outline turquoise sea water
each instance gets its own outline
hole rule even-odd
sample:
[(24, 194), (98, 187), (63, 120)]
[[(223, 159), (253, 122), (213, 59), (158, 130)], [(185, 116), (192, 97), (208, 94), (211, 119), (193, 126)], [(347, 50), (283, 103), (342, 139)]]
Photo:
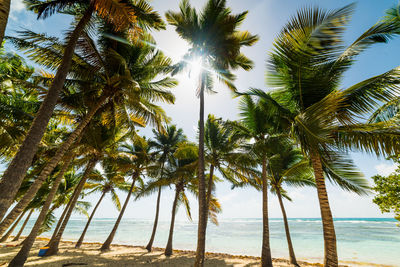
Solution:
[[(392, 219), (372, 218), (336, 218), (335, 223), (338, 245), (339, 260), (350, 261), (367, 262), (381, 264), (389, 264), (395, 266), (400, 266), (400, 227), (396, 226), (396, 221)], [(207, 234), (207, 251), (256, 256), (260, 255), (261, 239), (261, 219), (231, 219), (227, 220), (221, 220), (219, 226), (209, 224)], [(298, 259), (304, 259), (316, 261), (320, 260), (323, 255), (322, 220), (315, 218), (290, 218), (289, 223), (295, 252)], [(152, 220), (128, 219), (123, 219), (113, 243), (146, 246), (152, 229)], [(174, 249), (195, 250), (197, 227), (196, 222), (178, 221), (175, 226), (174, 237)], [(273, 257), (287, 258), (287, 244), (282, 219), (270, 219), (270, 230), (271, 244)], [(85, 241), (93, 241), (104, 242), (116, 219), (106, 219), (94, 219), (87, 233)], [(63, 238), (69, 240), (78, 240), (87, 219), (71, 219)], [(169, 226), (169, 221), (160, 221), (154, 246), (163, 248), (167, 242)], [(48, 237), (51, 233), (46, 233), (42, 235)], [(29, 224), (33, 224), (33, 219)], [(29, 231), (25, 231), (25, 236)]]

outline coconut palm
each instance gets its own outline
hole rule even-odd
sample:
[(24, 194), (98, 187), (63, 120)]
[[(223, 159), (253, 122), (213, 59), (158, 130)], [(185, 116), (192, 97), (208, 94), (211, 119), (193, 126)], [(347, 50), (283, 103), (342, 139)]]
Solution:
[[(53, 64), (55, 70), (57, 70), (45, 97), (23, 142), (15, 156), (5, 171), (0, 182), (0, 219), (2, 219), (13, 200), (16, 193), (21, 184), (25, 174), (29, 167), (36, 152), (39, 143), (45, 131), (47, 125), (51, 117), (61, 91), (71, 66), (75, 48), (78, 41), (84, 31), (91, 22), (94, 13), (112, 25), (117, 31), (129, 28), (132, 34), (137, 36), (141, 28), (151, 27), (157, 29), (164, 28), (164, 24), (160, 18), (145, 1), (84, 0), (86, 1), (68, 0), (45, 1), (35, 0), (28, 0), (28, 7), (38, 13), (38, 18), (46, 18), (57, 12), (71, 13), (73, 9), (78, 10), (74, 14), (76, 18), (73, 30), (67, 34), (66, 40), (61, 59)], [(77, 136), (72, 135), (71, 138), (76, 139)], [(3, 21), (3, 12), (0, 21)], [(2, 2), (1, 8), (5, 7)], [(0, 23), (0, 27), (5, 24)]]
[[(172, 160), (173, 154), (177, 148), (177, 145), (185, 139), (182, 129), (177, 129), (175, 125), (167, 125), (163, 131), (156, 131), (154, 128), (153, 131), (154, 138), (150, 141), (151, 147), (152, 145), (154, 155), (157, 157), (157, 165), (159, 165), (159, 168), (155, 168), (155, 173), (151, 175), (156, 179), (162, 179), (164, 175), (164, 167)], [(152, 250), (152, 246), (154, 241), (158, 223), (158, 219), (159, 215), (161, 194), (162, 186), (160, 185), (157, 189), (156, 213), (151, 236), (146, 248), (149, 252)], [(153, 191), (144, 190), (138, 194), (137, 198), (147, 195)]]
[(336, 236), (325, 184), (325, 176), (344, 188), (365, 194), (366, 188), (357, 186), (350, 180), (344, 180), (343, 176), (352, 177), (353, 181), (363, 178), (345, 153), (350, 150), (363, 151), (379, 154), (393, 154), (396, 150), (399, 133), (392, 123), (365, 123), (361, 120), (381, 102), (391, 101), (398, 92), (400, 70), (396, 68), (344, 89), (338, 89), (344, 73), (354, 63), (355, 57), (371, 45), (378, 42), (386, 42), (396, 26), (394, 23), (381, 22), (374, 25), (364, 33), (348, 47), (343, 46), (343, 33), (353, 9), (353, 4), (333, 11), (326, 11), (316, 8), (305, 8), (299, 11), (297, 15), (291, 19), (278, 36), (268, 62), (268, 80), (271, 86), (278, 89), (269, 94), (253, 89), (253, 94), (258, 95), (272, 108), (276, 110), (277, 116), (287, 119), (291, 127), (288, 128), (301, 146), (302, 151), (310, 158), (315, 176), (323, 226), (325, 253), (324, 266), (338, 266), (336, 243)]
[(34, 211), (34, 209), (31, 209), (28, 214), (23, 223), (17, 234), (12, 240), (14, 243), (14, 241), (18, 241), (28, 222), (31, 216)]
[(183, 0), (180, 5), (180, 11), (176, 12), (168, 11), (166, 15), (168, 23), (174, 26), (176, 31), (183, 39), (189, 43), (190, 48), (183, 61), (177, 66), (176, 71), (180, 70), (189, 65), (191, 61), (199, 59), (201, 63), (202, 69), (199, 75), (199, 84), (197, 92), (200, 99), (199, 138), (199, 164), (198, 168), (199, 184), (199, 212), (198, 239), (195, 266), (203, 266), (204, 262), (206, 227), (207, 223), (206, 198), (205, 178), (204, 173), (205, 166), (204, 153), (204, 90), (213, 91), (213, 74), (231, 89), (235, 90), (233, 83), (235, 77), (231, 70), (240, 68), (247, 70), (252, 69), (252, 62), (239, 50), (244, 46), (252, 46), (259, 38), (246, 31), (239, 31), (238, 28), (245, 18), (248, 12), (244, 12), (236, 15), (232, 14), (231, 9), (227, 7), (225, 0), (209, 0), (200, 14), (189, 4), (188, 0)]
[(123, 216), (132, 194), (136, 190), (135, 183), (138, 181), (142, 183), (142, 176), (145, 175), (147, 169), (154, 159), (154, 154), (151, 153), (151, 147), (149, 143), (146, 139), (135, 134), (132, 138), (132, 144), (123, 144), (120, 148), (120, 154), (116, 160), (120, 170), (125, 172), (132, 177), (132, 181), (126, 198), (122, 208), (116, 221), (109, 235), (106, 240), (102, 245), (100, 249), (103, 251), (110, 249), (110, 246), (116, 233)]
[(98, 171), (92, 174), (90, 178), (92, 180), (100, 180), (100, 182), (92, 183), (89, 188), (92, 190), (88, 194), (96, 192), (101, 192), (101, 195), (94, 208), (91, 213), (91, 214), (83, 231), (74, 248), (79, 248), (82, 244), (87, 230), (92, 220), (97, 209), (107, 193), (110, 193), (112, 200), (118, 211), (122, 210), (121, 209), (120, 201), (116, 189), (128, 191), (129, 187), (129, 184), (125, 182), (125, 179), (122, 173), (118, 172), (117, 166), (110, 164), (105, 158), (102, 162), (102, 165), (105, 172), (104, 176)]

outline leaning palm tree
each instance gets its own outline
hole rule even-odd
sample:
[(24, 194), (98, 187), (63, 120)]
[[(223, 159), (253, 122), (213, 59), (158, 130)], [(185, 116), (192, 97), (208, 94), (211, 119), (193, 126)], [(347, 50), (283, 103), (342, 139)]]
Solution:
[(118, 166), (112, 165), (105, 158), (102, 162), (102, 165), (105, 172), (103, 175), (98, 171), (91, 175), (90, 179), (92, 180), (96, 179), (101, 181), (96, 183), (91, 183), (89, 187), (91, 191), (85, 195), (87, 195), (96, 192), (101, 192), (101, 196), (94, 207), (82, 233), (75, 246), (75, 248), (79, 248), (82, 244), (87, 230), (94, 216), (97, 209), (107, 193), (110, 193), (112, 200), (118, 211), (120, 211), (121, 207), (119, 197), (117, 193), (117, 189), (125, 191), (128, 191), (129, 187), (129, 184), (125, 182), (125, 178), (121, 173), (116, 170)]
[[(7, 210), (10, 206), (15, 195), (22, 182), (23, 178), (31, 163), (43, 134), (50, 119), (71, 66), (75, 48), (80, 37), (92, 20), (100, 17), (111, 24), (116, 31), (130, 28), (132, 38), (137, 38), (142, 28), (146, 28), (151, 27), (157, 29), (164, 28), (164, 24), (159, 16), (146, 2), (141, 0), (135, 1), (89, 0), (80, 1), (76, 0), (57, 0), (53, 1), (27, 0), (29, 8), (37, 13), (39, 18), (46, 18), (57, 12), (71, 14), (71, 10), (75, 9), (76, 20), (72, 31), (67, 34), (61, 60), (55, 62), (53, 70), (57, 70), (45, 97), (25, 138), (18, 151), (13, 159), (6, 169), (0, 182), (0, 219), (2, 219)], [(9, 9), (0, 10), (6, 12), (0, 14), (0, 27), (6, 25), (1, 23), (3, 21), (4, 14), (8, 14)], [(8, 1), (2, 2), (1, 9)], [(1, 29), (0, 29), (0, 37), (2, 36)]]
[(374, 25), (347, 47), (343, 46), (343, 34), (353, 9), (353, 4), (333, 11), (326, 11), (316, 8), (306, 8), (301, 10), (286, 25), (276, 39), (268, 64), (268, 83), (276, 89), (269, 94), (254, 89), (251, 93), (257, 95), (276, 111), (276, 116), (287, 119), (289, 125), (288, 129), (300, 145), (303, 152), (310, 158), (315, 177), (322, 220), (325, 251), (324, 266), (338, 266), (335, 231), (325, 183), (325, 177), (347, 189), (365, 193), (365, 188), (358, 188), (352, 183), (342, 179), (343, 173), (354, 179), (361, 179), (360, 174), (346, 154), (348, 150), (363, 151), (379, 154), (387, 154), (398, 153), (397, 145), (400, 135), (396, 125), (390, 122), (366, 123), (362, 121), (379, 103), (392, 100), (399, 93), (400, 77), (400, 68), (393, 69), (344, 89), (340, 89), (341, 81), (345, 72), (355, 62), (355, 57), (371, 45), (378, 42), (386, 42), (396, 26), (393, 22), (380, 22)]
[(189, 63), (197, 58), (201, 61), (202, 70), (199, 75), (199, 84), (197, 92), (200, 99), (199, 140), (199, 164), (198, 168), (199, 186), (199, 212), (198, 239), (195, 266), (203, 266), (204, 262), (206, 227), (207, 222), (205, 178), (204, 173), (205, 169), (204, 150), (204, 90), (212, 91), (213, 75), (217, 76), (220, 81), (227, 85), (230, 89), (235, 90), (233, 83), (235, 77), (231, 70), (240, 68), (247, 70), (252, 69), (252, 61), (239, 51), (244, 46), (251, 46), (258, 40), (258, 36), (252, 35), (246, 31), (239, 31), (238, 28), (245, 18), (248, 12), (244, 12), (236, 15), (232, 14), (231, 9), (226, 6), (226, 0), (209, 0), (200, 14), (189, 4), (188, 0), (183, 0), (180, 5), (180, 12), (174, 12), (170, 11), (165, 14), (168, 22), (175, 27), (177, 33), (190, 44), (190, 49), (184, 57), (183, 61), (177, 65), (176, 71), (180, 70), (191, 64)]
[(124, 203), (122, 207), (118, 217), (110, 233), (106, 240), (102, 245), (100, 249), (103, 251), (109, 250), (114, 237), (116, 233), (125, 211), (128, 204), (131, 196), (136, 189), (135, 184), (136, 182), (141, 180), (147, 169), (154, 159), (154, 155), (151, 151), (151, 147), (149, 143), (146, 139), (135, 134), (132, 139), (133, 144), (125, 144), (121, 146), (120, 155), (116, 160), (119, 167), (122, 171), (126, 171), (132, 178), (131, 185)]
[(6, 1), (1, 1), (0, 6), (0, 44), (2, 44), (4, 37), (7, 24), (10, 10), (11, 2), (11, 0), (4, 0)]
[[(157, 158), (157, 163), (161, 167), (157, 169), (155, 176), (156, 179), (162, 179), (164, 175), (164, 167), (171, 161), (173, 154), (177, 148), (177, 145), (185, 139), (182, 129), (177, 129), (175, 125), (167, 125), (164, 131), (156, 131), (154, 128), (153, 131), (154, 138), (150, 142), (153, 149), (153, 152)], [(158, 191), (156, 205), (156, 212), (151, 236), (146, 248), (150, 253), (154, 241), (157, 228), (159, 215), (161, 194), (162, 186), (160, 185), (157, 189)], [(138, 198), (142, 195), (138, 194)]]

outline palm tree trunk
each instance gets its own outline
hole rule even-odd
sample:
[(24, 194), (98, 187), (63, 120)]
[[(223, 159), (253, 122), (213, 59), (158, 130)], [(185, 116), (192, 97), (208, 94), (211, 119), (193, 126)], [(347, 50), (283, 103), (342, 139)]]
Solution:
[(46, 165), (34, 182), (30, 187), (23, 197), (12, 210), (2, 222), (0, 225), (0, 234), (1, 236), (9, 226), (26, 207), (34, 197), (44, 182), (58, 164), (61, 159), (68, 150), (81, 134), (85, 127), (91, 120), (98, 110), (106, 101), (108, 97), (104, 95), (95, 106), (88, 112), (84, 118), (77, 127), (68, 137), (66, 141), (61, 144), (56, 153)]
[(182, 187), (179, 183), (177, 186), (176, 184), (176, 189), (175, 196), (172, 208), (171, 221), (170, 227), (168, 240), (166, 248), (164, 253), (166, 257), (167, 256), (171, 256), (173, 252), (172, 246), (173, 240), (174, 223), (175, 221), (176, 211), (179, 195), (181, 191), (181, 187)]
[(199, 128), (199, 162), (198, 166), (199, 194), (198, 198), (199, 206), (198, 232), (197, 240), (197, 244), (196, 257), (194, 267), (200, 267), (204, 266), (205, 245), (206, 239), (207, 207), (206, 200), (205, 183), (204, 168), (205, 170), (204, 147), (204, 100), (205, 74), (201, 71), (200, 78), (200, 90), (199, 94), (200, 100)]
[(262, 267), (272, 267), (272, 260), (270, 247), (269, 232), (269, 227), (268, 204), (268, 186), (266, 168), (266, 157), (264, 156), (262, 160), (262, 200), (263, 206), (262, 204), (263, 210), (263, 238), (262, 242), (261, 263)]
[(86, 232), (97, 209), (104, 197), (107, 192), (105, 191), (104, 190), (101, 196), (93, 210), (83, 231), (80, 237), (75, 246), (75, 248), (80, 248), (81, 245), (84, 239)]
[(59, 243), (61, 240), (63, 233), (70, 218), (77, 202), (80, 194), (81, 193), (86, 182), (89, 176), (89, 175), (95, 166), (98, 160), (99, 159), (95, 158), (90, 160), (80, 181), (78, 185), (77, 186), (76, 191), (71, 201), (70, 207), (69, 207), (62, 224), (61, 225), (53, 241), (51, 240), (49, 243), (49, 248), (46, 253), (45, 255), (48, 256), (54, 255), (58, 253)]
[(75, 190), (63, 212), (57, 223), (57, 224), (54, 230), (49, 242), (46, 246), (48, 247), (51, 241), (55, 240), (55, 238), (63, 222), (67, 212), (68, 212), (71, 202), (71, 201), (74, 196), (76, 192), (76, 190)]
[(23, 266), (27, 259), (29, 255), (29, 251), (30, 251), (35, 241), (39, 231), (48, 212), (51, 204), (57, 191), (63, 177), (64, 172), (68, 169), (73, 158), (73, 153), (70, 153), (65, 161), (63, 166), (59, 174), (54, 181), (50, 191), (42, 207), (39, 215), (30, 233), (27, 238), (23, 241), (23, 245), (18, 253), (9, 264), (9, 266)]
[(153, 243), (154, 241), (155, 236), (157, 227), (159, 215), (160, 203), (161, 191), (162, 189), (160, 185), (158, 192), (156, 207), (156, 211), (155, 218), (153, 226), (153, 228), (152, 232), (151, 237), (146, 247), (146, 249), (150, 252), (151, 252)]
[(0, 46), (3, 42), (4, 36), (5, 36), (5, 32), (8, 20), (10, 8), (11, 0), (2, 0), (0, 4)]
[(16, 221), (6, 234), (0, 239), (0, 242), (5, 242), (15, 229), (18, 224), (25, 214), (26, 212), (26, 210), (24, 210), (21, 215), (20, 215)]
[(59, 97), (59, 94), (63, 86), (70, 67), (75, 48), (79, 37), (92, 16), (93, 8), (91, 5), (84, 14), (69, 37), (69, 39), (63, 54), (62, 60), (53, 81), (41, 106), (33, 121), (29, 130), (24, 140), (17, 153), (5, 171), (0, 182), (0, 219), (2, 219), (10, 206), (23, 180), (24, 176), (31, 164), (34, 156), (52, 115), (55, 106)]
[(130, 189), (126, 198), (123, 206), (121, 210), (113, 228), (108, 237), (101, 247), (100, 250), (104, 251), (109, 250), (110, 250), (110, 246), (112, 242), (117, 230), (124, 213), (128, 203), (133, 191), (136, 180), (138, 178), (139, 174), (140, 173), (135, 172), (133, 175), (132, 179), (132, 183)]
[(312, 168), (313, 166), (317, 189), (318, 197), (323, 227), (324, 243), (324, 266), (329, 267), (334, 267), (338, 266), (338, 260), (336, 242), (336, 237), (333, 220), (326, 189), (324, 176), (320, 157), (318, 153), (314, 152), (311, 156)]
[(34, 209), (31, 209), (23, 224), (20, 229), (18, 233), (14, 238), (12, 241), (18, 241), (29, 220), (31, 216), (34, 211)]
[[(208, 186), (206, 196), (206, 208), (207, 212), (206, 215), (208, 219), (209, 208), (210, 204), (211, 196), (213, 185), (213, 181), (214, 165), (211, 165), (210, 168), (209, 178), (208, 182)], [(207, 224), (207, 221), (206, 222)]]
[(283, 202), (281, 193), (279, 188), (276, 188), (276, 192), (278, 197), (279, 202), (283, 217), (284, 224), (288, 246), (290, 261), (290, 263), (296, 266), (299, 266), (296, 259), (292, 243), (290, 233), (289, 226), (286, 213)]

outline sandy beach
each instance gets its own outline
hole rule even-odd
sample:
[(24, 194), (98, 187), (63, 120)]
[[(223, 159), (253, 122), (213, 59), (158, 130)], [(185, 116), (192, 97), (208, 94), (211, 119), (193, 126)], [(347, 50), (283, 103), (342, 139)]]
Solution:
[[(174, 250), (174, 254), (170, 257), (164, 256), (162, 248), (155, 248), (150, 253), (143, 247), (139, 246), (117, 245), (113, 245), (111, 250), (107, 252), (103, 252), (99, 251), (100, 243), (84, 243), (80, 249), (74, 249), (74, 242), (68, 241), (61, 241), (59, 255), (48, 257), (37, 257), (39, 248), (47, 244), (48, 238), (39, 238), (33, 247), (25, 266), (44, 266), (48, 267), (65, 266), (158, 266), (193, 266), (195, 255), (195, 251)], [(206, 266), (260, 266), (260, 258), (258, 257), (233, 255), (221, 253), (206, 253)], [(7, 263), (15, 256), (19, 249), (16, 242), (2, 243), (0, 249), (0, 266), (7, 266)], [(341, 262), (341, 266), (391, 266), (389, 265), (381, 265), (368, 263), (350, 262)], [(273, 259), (274, 266), (281, 267), (293, 266), (285, 259)], [(309, 266), (324, 266), (320, 263), (312, 263), (303, 261), (299, 261), (300, 266), (308, 267)]]

